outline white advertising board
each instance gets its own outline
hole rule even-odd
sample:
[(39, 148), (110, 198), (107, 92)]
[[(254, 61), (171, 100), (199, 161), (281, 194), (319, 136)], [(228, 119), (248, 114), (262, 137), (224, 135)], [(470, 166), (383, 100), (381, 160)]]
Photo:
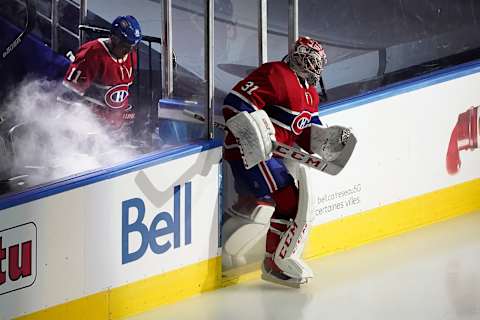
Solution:
[(218, 239), (219, 188), (221, 148), (217, 148), (190, 155), (59, 193), (0, 211), (0, 271), (0, 280), (5, 279), (0, 285), (0, 318), (10, 318), (30, 313), (82, 297), (143, 279), (214, 257), (219, 256)]
[(316, 192), (314, 200), (316, 216), (315, 224), (319, 224), (444, 188), (475, 179), (480, 177), (480, 149), (469, 151), (460, 151), (461, 167), (455, 175), (449, 175), (446, 166), (446, 157), (451, 135), (459, 115), (471, 107), (480, 106), (480, 92), (478, 88), (480, 81), (480, 74), (476, 73), (470, 75), (410, 91), (320, 117), (324, 122), (330, 125), (336, 124), (351, 127), (358, 140), (355, 151), (345, 169), (336, 176), (330, 176), (311, 169)]

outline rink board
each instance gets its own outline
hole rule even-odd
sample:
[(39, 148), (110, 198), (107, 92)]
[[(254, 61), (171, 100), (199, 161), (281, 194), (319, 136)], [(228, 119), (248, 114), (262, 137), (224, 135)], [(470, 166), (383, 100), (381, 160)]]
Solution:
[[(221, 147), (213, 144), (206, 148), (198, 148), (164, 158), (155, 158), (132, 165), (80, 178), (58, 187), (0, 202), (0, 234), (3, 248), (30, 248), (29, 260), (31, 267), (23, 277), (0, 284), (0, 318), (24, 317), (30, 319), (118, 319), (132, 315), (203, 292), (258, 276), (258, 272), (234, 278), (222, 279), (220, 249), (218, 245), (220, 195), (220, 167)], [(451, 132), (459, 114), (480, 103), (480, 64), (472, 63), (331, 106), (320, 114), (326, 123), (353, 127), (359, 142), (352, 158), (346, 169), (334, 178), (315, 171), (311, 173), (316, 192), (313, 196), (316, 219), (305, 254), (309, 259), (342, 250), (480, 209), (480, 149), (461, 153), (462, 169), (455, 175), (447, 175), (445, 157)], [(2, 260), (1, 271), (7, 271), (6, 260)]]
[[(193, 265), (193, 273), (183, 272), (185, 284), (197, 286), (201, 289), (208, 290), (210, 285), (204, 278), (204, 269), (209, 269), (219, 255), (218, 235), (220, 199), (221, 157), (221, 147), (214, 142), (203, 145), (186, 147), (167, 157), (150, 157), (148, 161), (110, 171), (93, 174), (88, 177), (23, 195), (26, 202), (19, 195), (0, 203), (5, 208), (0, 211), (0, 241), (7, 254), (1, 265), (6, 278), (0, 287), (0, 319), (7, 319), (44, 310), (31, 316), (48, 319), (101, 318), (106, 319), (109, 314), (116, 316), (113, 305), (128, 307), (124, 300), (145, 307), (144, 301), (135, 300), (132, 296), (143, 299), (141, 292), (132, 295), (136, 288), (143, 288), (154, 283), (158, 295), (177, 298), (183, 290), (181, 284), (169, 283), (169, 278), (152, 281), (155, 276)], [(14, 251), (21, 249), (22, 263), (18, 263)], [(16, 265), (21, 266), (21, 277), (15, 275)], [(81, 305), (80, 310), (74, 311), (76, 305)]]

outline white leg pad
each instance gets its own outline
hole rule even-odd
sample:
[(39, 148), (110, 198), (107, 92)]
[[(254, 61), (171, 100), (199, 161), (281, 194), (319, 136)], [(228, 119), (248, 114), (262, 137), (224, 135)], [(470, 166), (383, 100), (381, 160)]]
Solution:
[(290, 222), (286, 231), (282, 233), (279, 244), (274, 254), (274, 261), (281, 270), (290, 277), (304, 279), (313, 277), (313, 272), (305, 263), (302, 259), (303, 248), (307, 239), (309, 230), (314, 219), (314, 215), (312, 211), (314, 205), (308, 195), (313, 194), (308, 172), (311, 169), (301, 164), (298, 169), (299, 204), (297, 214), (295, 220)]
[(251, 220), (238, 215), (231, 215), (222, 227), (222, 235), (225, 239), (223, 244), (222, 261), (224, 268), (230, 268), (238, 267), (262, 260), (265, 252), (265, 239), (269, 226), (269, 221), (275, 207), (266, 205), (261, 205), (256, 207), (250, 215), (255, 220)]

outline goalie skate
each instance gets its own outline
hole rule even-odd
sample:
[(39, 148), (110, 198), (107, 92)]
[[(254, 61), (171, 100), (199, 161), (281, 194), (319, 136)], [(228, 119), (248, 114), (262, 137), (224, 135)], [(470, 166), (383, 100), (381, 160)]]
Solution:
[(261, 269), (262, 273), (261, 278), (266, 281), (285, 286), (293, 288), (300, 288), (300, 286), (308, 282), (308, 278), (294, 278), (289, 276), (280, 270), (275, 264), (272, 259), (267, 257), (263, 261)]

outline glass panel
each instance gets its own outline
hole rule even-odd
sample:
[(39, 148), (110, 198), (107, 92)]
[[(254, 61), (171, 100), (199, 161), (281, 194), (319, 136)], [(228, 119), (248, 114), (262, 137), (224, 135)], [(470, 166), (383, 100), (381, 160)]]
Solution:
[(422, 1), (372, 0), (357, 2), (353, 1), (327, 1), (308, 0), (299, 2), (299, 33), (313, 37), (324, 43), (328, 57), (329, 64), (324, 73), (329, 102), (365, 92), (447, 66), (461, 63), (478, 57), (480, 33), (477, 18), (480, 12), (480, 3), (476, 1), (454, 1), (444, 0)]
[[(216, 96), (217, 110), (220, 111), (226, 94), (241, 80), (259, 66), (258, 39), (258, 24), (259, 4), (258, 0), (225, 2), (217, 7), (215, 28), (216, 32), (215, 70), (217, 89)], [(233, 249), (231, 239), (235, 237), (237, 230), (247, 230), (242, 228), (247, 223), (248, 219), (238, 220), (229, 209), (242, 202), (246, 205), (245, 199), (240, 199), (240, 195), (248, 194), (253, 198), (246, 186), (242, 185), (242, 181), (235, 181), (232, 174), (227, 161), (225, 161), (223, 173), (223, 200), (224, 212), (222, 218), (221, 238), (223, 243), (222, 262), (223, 275), (227, 277), (235, 276), (243, 272), (251, 271), (253, 266), (258, 268), (258, 263), (264, 255), (264, 246), (265, 241), (260, 231), (257, 237), (242, 248), (250, 248), (247, 255), (236, 255), (236, 251), (243, 251), (236, 248), (229, 252), (227, 246)], [(230, 245), (226, 244), (230, 238)]]
[[(2, 0), (0, 3), (0, 9), (1, 7), (0, 15), (4, 17), (11, 18), (12, 20), (17, 17), (24, 14), (19, 12), (19, 8), (25, 8), (25, 0)], [(50, 18), (52, 11), (52, 0), (36, 0), (35, 2), (37, 9), (38, 13)], [(23, 10), (25, 9), (20, 9)]]
[[(25, 16), (26, 18), (26, 12), (25, 1), (9, 0), (4, 1), (0, 2), (0, 17), (7, 22), (10, 23), (23, 30), (26, 21)], [(1, 35), (3, 39), (6, 36), (3, 32)]]
[(159, 115), (159, 128), (160, 138), (168, 145), (173, 145), (190, 142), (194, 140), (207, 138), (208, 133), (206, 123), (200, 123), (185, 114), (183, 110), (187, 109), (195, 113), (205, 116), (207, 99), (207, 82), (205, 76), (205, 0), (180, 1), (172, 1), (172, 36), (174, 60), (173, 81), (173, 92), (171, 96), (160, 100), (158, 107)]
[[(161, 46), (158, 42), (142, 41), (137, 48), (138, 57), (139, 57), (133, 85), (130, 88), (130, 94), (129, 101), (133, 107), (135, 114), (135, 118), (132, 130), (132, 138), (139, 143), (149, 145), (154, 141), (154, 149), (166, 148), (164, 141), (157, 134), (153, 134), (157, 124), (155, 115), (158, 102), (161, 96)], [(111, 23), (117, 16), (124, 15), (133, 15), (140, 23), (143, 35), (158, 38), (162, 37), (162, 6), (160, 1), (147, 1), (147, 0), (127, 2), (118, 6), (113, 6), (109, 3), (101, 0), (89, 0), (88, 4), (87, 25), (98, 26), (109, 30)], [(109, 33), (97, 34), (87, 31), (85, 39), (90, 40), (100, 37), (107, 37)]]
[(230, 1), (215, 1), (216, 8), (215, 11), (216, 16), (215, 23), (215, 80), (217, 89), (216, 96), (216, 106), (221, 107), (224, 98), (234, 85), (254, 69), (258, 66), (258, 0)]
[(73, 34), (61, 28), (58, 28), (58, 35), (57, 33), (58, 41), (58, 47), (57, 52), (61, 55), (65, 57), (70, 50), (71, 52), (73, 47), (74, 48), (78, 47), (78, 41), (79, 43), (78, 34)]
[(172, 32), (173, 46), (177, 62), (174, 79), (174, 91), (173, 96), (177, 98), (194, 101), (200, 104), (204, 104), (206, 88), (205, 79), (205, 61), (204, 54), (205, 46), (204, 41), (205, 37), (204, 33), (205, 29), (204, 24), (205, 15), (204, 0), (195, 0), (193, 1), (176, 1), (172, 6), (172, 11), (173, 21)]
[[(437, 0), (426, 1), (401, 0), (330, 1), (324, 0), (299, 0), (299, 33), (320, 40), (326, 48), (329, 63), (323, 75), (329, 101), (347, 98), (438, 69), (480, 58), (480, 30), (477, 19), (480, 14), (480, 2), (471, 0), (461, 1)], [(129, 140), (147, 144), (153, 139), (156, 149), (163, 149), (206, 137), (206, 125), (192, 122), (182, 111), (189, 109), (204, 115), (206, 100), (205, 57), (205, 0), (174, 0), (173, 5), (173, 47), (176, 59), (173, 96), (161, 100), (161, 46), (144, 40), (138, 47), (139, 62), (134, 84), (130, 89), (130, 102), (134, 107), (136, 115)], [(258, 15), (258, 0), (215, 0), (215, 107), (219, 116), (224, 96), (234, 85), (258, 65), (257, 31)], [(32, 33), (42, 41), (35, 40), (31, 52), (23, 52), (19, 46), (14, 56), (18, 61), (3, 65), (2, 75), (6, 80), (0, 90), (0, 101), (13, 90), (6, 87), (18, 84), (28, 74), (59, 80), (64, 76), (57, 76), (68, 63), (64, 55), (70, 50), (76, 51), (78, 44), (75, 37), (78, 25), (78, 0), (60, 0), (59, 5), (59, 21), (62, 27), (58, 31), (59, 49), (57, 53), (50, 52), (44, 44), (51, 45), (51, 0), (37, 0), (37, 24)], [(112, 20), (118, 15), (133, 14), (140, 21), (144, 35), (163, 37), (162, 0), (141, 0), (126, 2), (114, 6), (105, 0), (89, 0), (87, 23), (108, 29)], [(268, 57), (270, 61), (280, 60), (286, 55), (288, 46), (288, 0), (268, 1)], [(23, 28), (25, 21), (24, 0), (5, 0), (0, 2), (0, 18), (3, 23)], [(3, 29), (0, 40), (6, 43), (17, 36), (14, 29)], [(108, 30), (106, 34), (90, 33), (87, 39), (108, 36)], [(0, 144), (0, 149), (11, 149), (5, 139)], [(156, 111), (166, 112), (157, 123)], [(9, 66), (18, 66), (14, 71), (5, 71)], [(46, 164), (35, 163), (29, 167), (41, 167)], [(23, 127), (17, 131), (22, 136)], [(86, 168), (76, 168), (76, 173)], [(47, 103), (41, 99), (41, 107)], [(221, 132), (215, 135), (221, 138)]]
[(288, 0), (278, 0), (274, 2), (268, 1), (268, 54), (269, 61), (277, 61), (282, 59), (287, 54), (288, 46), (288, 23), (289, 19), (288, 6)]
[[(29, 46), (19, 46), (15, 51), (11, 65), (17, 67), (5, 69), (5, 78), (13, 79), (9, 85), (16, 85), (16, 90), (0, 87), (0, 151), (2, 151), (2, 166), (0, 170), (0, 193), (22, 190), (33, 186), (58, 180), (70, 175), (96, 169), (132, 159), (146, 152), (152, 151), (152, 133), (156, 124), (156, 116), (151, 117), (151, 111), (156, 111), (161, 92), (160, 44), (144, 41), (138, 46), (139, 62), (134, 83), (130, 88), (129, 104), (134, 106), (135, 120), (126, 130), (111, 132), (106, 123), (115, 120), (105, 111), (90, 103), (84, 103), (82, 110), (71, 103), (76, 101), (63, 99), (72, 96), (72, 92), (62, 88), (61, 82), (69, 63), (64, 53), (71, 51), (76, 52), (78, 48), (78, 1), (64, 0), (59, 1), (58, 12), (59, 21), (58, 34), (59, 52), (53, 52), (45, 43), (51, 45), (51, 1), (38, 0), (37, 33), (41, 40), (28, 38), (23, 39)], [(89, 0), (87, 24), (107, 28), (107, 32), (91, 34), (90, 39), (108, 36), (111, 22), (117, 15), (124, 15), (134, 12), (142, 27), (144, 34), (159, 37), (161, 33), (161, 5), (152, 1), (131, 2), (128, 7), (113, 7), (103, 1)], [(7, 6), (13, 16), (19, 17), (20, 25), (24, 24), (25, 10), (21, 8), (21, 1), (12, 0), (11, 3), (18, 4), (18, 10)], [(37, 81), (36, 78), (55, 80), (51, 82)], [(105, 122), (95, 120), (96, 115), (101, 115)], [(165, 144), (155, 144), (154, 148), (164, 148)], [(65, 100), (69, 106), (58, 102), (58, 98)], [(102, 94), (97, 101), (104, 101), (106, 95)], [(10, 31), (7, 36), (16, 36), (16, 32)], [(29, 82), (21, 82), (28, 75)], [(126, 69), (125, 74), (130, 74), (131, 70)], [(9, 94), (9, 100), (3, 99)], [(33, 140), (41, 142), (32, 144)], [(28, 52), (22, 48), (28, 48)]]
[(71, 1), (71, 0), (66, 1), (62, 0), (58, 2), (58, 17), (59, 15), (58, 21), (61, 26), (65, 28), (69, 31), (75, 34), (78, 34), (79, 16), (80, 12), (79, 11), (79, 4)]
[(38, 12), (49, 18), (51, 18), (52, 2), (52, 0), (37, 0), (36, 3)]

